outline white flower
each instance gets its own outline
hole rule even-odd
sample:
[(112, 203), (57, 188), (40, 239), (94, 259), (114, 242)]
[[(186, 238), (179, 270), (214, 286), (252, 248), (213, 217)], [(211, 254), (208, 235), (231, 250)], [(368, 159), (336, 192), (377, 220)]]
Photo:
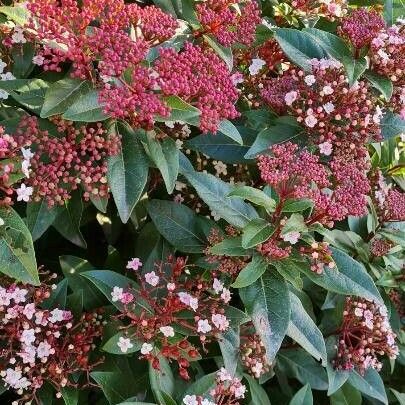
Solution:
[(173, 129), (175, 124), (175, 122), (173, 121), (166, 121), (165, 124), (165, 126), (171, 129)]
[(373, 315), (371, 311), (369, 310), (365, 310), (363, 314), (364, 318), (365, 324), (369, 329), (373, 329)]
[(293, 102), (297, 100), (298, 96), (298, 92), (296, 91), (291, 91), (287, 93), (286, 94), (284, 98), (286, 105), (290, 106), (294, 103)]
[(32, 152), (30, 148), (25, 148), (23, 147), (20, 149), (24, 159), (27, 160), (29, 160), (33, 158), (34, 157), (34, 153)]
[(41, 55), (37, 55), (33, 57), (32, 62), (34, 64), (40, 66), (42, 66), (45, 60), (43, 56)]
[(52, 354), (52, 347), (47, 341), (43, 341), (42, 343), (41, 341), (37, 348), (37, 355), (40, 359), (49, 357), (50, 354)]
[(175, 144), (176, 144), (176, 148), (180, 150), (182, 149), (183, 145), (184, 142), (180, 139), (176, 139)]
[(183, 404), (188, 405), (199, 405), (196, 395), (186, 395), (183, 399)]
[(33, 329), (24, 329), (20, 337), (20, 341), (28, 346), (35, 342), (36, 337), (35, 336), (35, 330)]
[(30, 345), (23, 344), (22, 347), (22, 351), (17, 354), (22, 358), (23, 363), (28, 364), (34, 363), (35, 361), (36, 354), (36, 350), (34, 346)]
[(326, 86), (324, 86), (322, 91), (324, 95), (329, 95), (333, 94), (334, 91), (332, 87), (328, 85)]
[(123, 289), (117, 286), (114, 286), (113, 289), (112, 293), (111, 291), (112, 302), (116, 302), (121, 300), (123, 297)]
[(213, 164), (216, 171), (217, 176), (218, 175), (222, 174), (227, 175), (227, 166), (224, 162), (220, 161), (215, 161), (214, 159)]
[(24, 36), (23, 29), (20, 27), (16, 27), (14, 30), (14, 32), (11, 38), (13, 44), (14, 43), (25, 43), (27, 42), (25, 37)]
[(244, 398), (244, 395), (246, 391), (246, 389), (245, 385), (241, 384), (240, 385), (236, 387), (234, 393), (236, 398)]
[(383, 110), (378, 106), (376, 106), (376, 111), (374, 115), (373, 116), (373, 122), (377, 124), (379, 124), (383, 115)]
[(312, 115), (308, 115), (305, 119), (305, 123), (308, 127), (312, 128), (317, 124), (318, 120)]
[(250, 75), (254, 76), (254, 75), (258, 74), (261, 69), (265, 66), (266, 62), (263, 60), (259, 58), (255, 58), (257, 59), (253, 59), (251, 64), (249, 67), (249, 71)]
[(263, 364), (261, 362), (257, 362), (251, 369), (256, 378), (259, 378), (263, 371)]
[(309, 86), (312, 86), (316, 81), (316, 79), (314, 75), (308, 75), (307, 76), (306, 75), (304, 79), (305, 83)]
[(200, 319), (197, 324), (197, 332), (205, 334), (206, 333), (210, 332), (212, 329), (212, 327), (210, 325), (208, 320), (206, 319), (202, 320)]
[(26, 178), (29, 178), (29, 170), (31, 166), (30, 161), (28, 160), (23, 160), (21, 164), (21, 169)]
[(118, 340), (117, 345), (120, 349), (122, 353), (127, 353), (128, 349), (129, 349), (133, 348), (133, 344), (131, 342), (129, 338), (125, 338), (121, 336), (119, 339), (119, 342)]
[(26, 377), (22, 378), (22, 371), (9, 368), (6, 370), (6, 374), (4, 378), (4, 382), (12, 387), (16, 389), (19, 389), (26, 385), (27, 380)]
[(327, 114), (329, 114), (335, 110), (335, 107), (333, 103), (329, 102), (325, 104), (324, 103), (323, 108)]
[(5, 81), (10, 80), (14, 80), (16, 79), (14, 75), (10, 72), (5, 72), (7, 73), (4, 73), (0, 75), (2, 81), (3, 80)]
[(32, 319), (34, 314), (35, 314), (36, 309), (35, 308), (35, 304), (33, 303), (28, 303), (30, 304), (26, 304), (24, 308), (23, 313), (26, 317), (26, 318), (30, 320)]
[(142, 347), (141, 348), (141, 354), (144, 355), (148, 355), (153, 349), (153, 348), (152, 344), (146, 343), (147, 342), (143, 343)]
[(14, 301), (16, 304), (21, 303), (26, 301), (26, 295), (28, 294), (28, 290), (24, 289), (21, 289), (17, 287), (14, 291), (12, 291), (10, 296)]
[(289, 232), (286, 234), (281, 236), (284, 241), (287, 242), (288, 242), (293, 245), (297, 243), (300, 237), (300, 232), (294, 231), (290, 232)]
[(21, 188), (16, 189), (17, 195), (17, 201), (22, 201), (27, 202), (29, 201), (31, 196), (33, 193), (33, 188), (31, 187), (27, 187), (23, 182), (20, 187)]
[(0, 61), (0, 74), (3, 73), (5, 67), (7, 67), (7, 65), (1, 58)]
[(213, 314), (211, 318), (212, 323), (216, 326), (215, 327), (221, 331), (225, 331), (229, 326), (229, 322), (226, 317), (225, 315), (219, 314)]
[(236, 85), (243, 83), (244, 81), (243, 75), (241, 73), (237, 72), (238, 73), (234, 73), (231, 77), (232, 83), (233, 81), (234, 86), (238, 86)]
[(229, 303), (231, 299), (231, 293), (229, 289), (225, 288), (224, 288), (221, 295), (221, 299), (225, 302), (223, 303)]
[(333, 148), (332, 144), (331, 143), (326, 141), (326, 142), (319, 144), (319, 149), (320, 153), (325, 155), (327, 156), (331, 155)]
[(203, 399), (201, 403), (201, 405), (215, 405), (217, 404), (207, 399)]
[(175, 290), (176, 286), (175, 283), (168, 283), (166, 287), (167, 287), (167, 290), (171, 292)]
[(218, 294), (223, 290), (224, 286), (222, 282), (219, 279), (215, 278), (214, 277), (213, 285), (212, 287), (217, 294)]
[(126, 268), (128, 269), (135, 270), (135, 271), (139, 269), (142, 265), (142, 263), (139, 258), (133, 258), (129, 261), (128, 262)]
[(64, 311), (57, 308), (54, 308), (50, 313), (51, 316), (48, 319), (49, 322), (53, 323), (60, 322), (64, 320)]
[(174, 337), (175, 333), (173, 327), (169, 326), (162, 326), (164, 327), (160, 327), (160, 329), (159, 329), (165, 337)]
[(145, 274), (145, 281), (149, 284), (154, 287), (159, 283), (159, 278), (153, 270), (152, 272), (148, 273)]
[(186, 305), (191, 307), (194, 311), (196, 311), (198, 307), (198, 299), (193, 297), (189, 294), (184, 292), (181, 292), (177, 294), (181, 302)]
[(389, 62), (389, 56), (383, 49), (379, 49), (377, 53), (383, 61), (387, 62), (388, 60)]
[(232, 379), (232, 377), (228, 371), (223, 367), (217, 372), (217, 376), (221, 382), (227, 381), (231, 381)]
[(11, 298), (12, 300), (11, 294), (4, 288), (0, 287), (0, 306), (8, 306), (10, 303)]

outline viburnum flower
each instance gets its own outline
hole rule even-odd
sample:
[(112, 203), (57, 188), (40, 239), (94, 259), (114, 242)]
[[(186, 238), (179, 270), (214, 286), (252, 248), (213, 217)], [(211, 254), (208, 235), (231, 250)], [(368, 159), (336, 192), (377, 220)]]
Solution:
[(345, 0), (320, 0), (316, 1), (310, 0), (288, 0), (288, 4), (292, 6), (294, 13), (304, 19), (319, 18), (319, 16), (323, 16), (329, 20), (334, 21), (342, 17), (346, 14), (347, 10), (348, 2)]
[(196, 9), (198, 19), (202, 27), (202, 32), (197, 32), (197, 35), (201, 35), (202, 33), (214, 35), (219, 43), (224, 46), (228, 47), (238, 43), (248, 46), (252, 44), (255, 38), (256, 27), (261, 21), (260, 10), (256, 1), (252, 0), (207, 0), (207, 1), (197, 4)]
[[(97, 313), (83, 314), (79, 321), (75, 321), (70, 311), (54, 308), (50, 310), (43, 309), (42, 303), (50, 297), (52, 289), (46, 284), (42, 284), (38, 287), (27, 285), (16, 284), (3, 278), (0, 288), (0, 338), (8, 344), (3, 346), (1, 352), (0, 375), (6, 387), (15, 391), (20, 397), (20, 402), (40, 404), (36, 392), (46, 383), (54, 387), (58, 396), (64, 387), (83, 388), (91, 384), (88, 378), (90, 372), (101, 360), (91, 363), (89, 358), (90, 348), (95, 340), (101, 336), (103, 328), (101, 315)], [(78, 383), (77, 376), (82, 372), (87, 378), (86, 382)]]
[[(190, 335), (198, 334), (203, 345), (213, 339), (217, 339), (221, 333), (226, 331), (230, 326), (230, 321), (227, 317), (226, 312), (227, 307), (223, 299), (212, 294), (212, 286), (213, 280), (207, 280), (197, 275), (188, 275), (185, 259), (170, 256), (165, 263), (156, 263), (154, 270), (144, 275), (134, 273), (138, 279), (139, 288), (130, 285), (126, 288), (115, 286), (111, 292), (112, 301), (122, 303), (122, 308), (117, 316), (125, 325), (121, 329), (124, 334), (123, 338), (131, 342), (143, 342), (141, 349), (141, 356), (150, 361), (155, 369), (159, 369), (158, 355), (177, 361), (180, 375), (184, 380), (189, 378), (188, 372), (189, 362), (199, 356), (199, 350), (191, 344), (186, 337), (177, 334), (175, 324), (190, 331)], [(125, 349), (130, 343), (126, 340), (120, 340), (117, 344)], [(128, 293), (132, 296), (130, 301), (124, 299)]]
[(338, 33), (343, 37), (348, 39), (356, 49), (358, 49), (370, 44), (379, 31), (385, 27), (385, 23), (382, 17), (378, 12), (364, 8), (359, 8), (354, 10), (347, 16), (343, 18), (341, 24), (338, 28)]
[(382, 365), (377, 356), (386, 354), (392, 359), (396, 358), (398, 354), (398, 348), (395, 343), (396, 336), (389, 323), (386, 306), (377, 303), (358, 298), (347, 297), (345, 307), (343, 314), (343, 321), (338, 338), (337, 355), (333, 363), (336, 368), (340, 370), (350, 370), (355, 369), (362, 374), (369, 368), (373, 368), (380, 372)]
[(141, 267), (142, 267), (142, 263), (139, 258), (132, 258), (128, 263), (126, 267), (128, 269), (136, 271), (137, 270)]

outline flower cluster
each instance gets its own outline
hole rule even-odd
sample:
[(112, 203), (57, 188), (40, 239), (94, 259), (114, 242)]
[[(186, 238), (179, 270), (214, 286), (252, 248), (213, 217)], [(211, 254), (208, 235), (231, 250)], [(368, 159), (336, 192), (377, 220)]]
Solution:
[(342, 17), (346, 14), (347, 10), (347, 0), (288, 0), (287, 4), (290, 4), (295, 14), (299, 16), (304, 19), (319, 18), (317, 17), (322, 16), (332, 21)]
[(357, 369), (362, 375), (369, 368), (380, 370), (382, 365), (377, 356), (387, 355), (394, 360), (398, 354), (398, 348), (395, 342), (396, 335), (392, 330), (388, 320), (387, 310), (385, 306), (363, 299), (347, 297), (345, 307), (343, 314), (343, 321), (338, 339), (337, 356), (334, 362), (334, 366), (340, 370), (348, 370)]
[(170, 256), (166, 263), (157, 263), (155, 270), (142, 273), (138, 270), (142, 265), (133, 259), (127, 266), (131, 269), (136, 269), (135, 274), (139, 282), (139, 290), (135, 285), (124, 287), (115, 286), (111, 292), (112, 301), (123, 305), (118, 318), (127, 324), (121, 329), (124, 335), (117, 344), (123, 353), (127, 352), (135, 343), (139, 342), (142, 357), (152, 362), (153, 367), (159, 368), (158, 354), (167, 358), (177, 361), (179, 368), (179, 373), (182, 378), (189, 379), (188, 368), (191, 361), (199, 357), (199, 352), (187, 339), (176, 332), (178, 327), (187, 331), (187, 335), (198, 335), (203, 346), (211, 339), (215, 339), (229, 328), (230, 322), (226, 315), (226, 304), (231, 300), (231, 293), (218, 278), (207, 280), (197, 275), (191, 275), (184, 258), (177, 258)]
[(317, 242), (313, 242), (310, 247), (300, 247), (300, 253), (304, 256), (309, 257), (311, 265), (310, 267), (312, 271), (318, 274), (322, 274), (324, 267), (327, 266), (330, 268), (335, 268), (335, 263), (332, 257), (332, 253), (327, 242), (323, 242), (319, 243)]
[(119, 138), (113, 134), (107, 134), (101, 123), (83, 125), (77, 128), (70, 122), (58, 118), (52, 119), (60, 136), (53, 136), (46, 130), (41, 130), (37, 118), (33, 116), (24, 116), (21, 120), (14, 136), (16, 142), (24, 151), (26, 157), (30, 159), (28, 177), (17, 192), (24, 201), (31, 200), (31, 194), (34, 201), (46, 200), (50, 206), (57, 204), (63, 204), (80, 185), (84, 190), (83, 198), (87, 200), (92, 196), (97, 196), (103, 198), (108, 197), (107, 172), (107, 157), (119, 153)]
[(385, 27), (385, 22), (378, 12), (364, 8), (357, 8), (342, 20), (341, 24), (338, 28), (338, 34), (350, 41), (354, 48), (359, 49), (370, 44), (375, 37), (377, 33)]
[(240, 354), (241, 360), (243, 365), (246, 369), (248, 373), (252, 375), (258, 379), (263, 375), (270, 370), (270, 365), (268, 363), (266, 356), (266, 350), (264, 345), (259, 335), (251, 331), (252, 325), (250, 324), (242, 325), (241, 335)]
[(216, 386), (210, 391), (210, 395), (214, 402), (207, 398), (196, 395), (186, 395), (183, 399), (183, 405), (239, 405), (242, 403), (239, 401), (245, 397), (246, 389), (245, 385), (243, 385), (240, 379), (231, 375), (225, 368), (221, 368), (216, 375)]
[(370, 50), (370, 56), (372, 67), (372, 69), (382, 75), (387, 76), (398, 86), (405, 86), (405, 61), (400, 57), (405, 51), (405, 21), (400, 20), (397, 24), (382, 30), (372, 39)]
[(253, 0), (208, 0), (196, 5), (197, 16), (202, 26), (203, 33), (213, 34), (221, 45), (228, 47), (236, 43), (239, 43), (248, 46), (252, 44), (255, 38), (256, 27), (261, 21), (260, 11), (257, 2)]
[(377, 102), (377, 98), (371, 91), (367, 82), (360, 80), (350, 87), (339, 62), (325, 59), (319, 60), (312, 60), (313, 70), (312, 74), (306, 74), (302, 71), (291, 69), (279, 77), (270, 79), (265, 83), (262, 92), (263, 100), (276, 111), (283, 114), (288, 113), (296, 117), (297, 121), (302, 124), (313, 142), (318, 145), (321, 153), (327, 156), (331, 154), (333, 145), (339, 146), (341, 142), (346, 141), (357, 145), (361, 145), (372, 140), (381, 140), (381, 134), (380, 121), (382, 117), (382, 111)]
[[(49, 309), (43, 309), (43, 303), (51, 294), (51, 288), (44, 284), (39, 287), (16, 284), (10, 284), (0, 287), (0, 335), (3, 342), (8, 342), (1, 348), (0, 374), (6, 387), (15, 390), (22, 398), (15, 403), (35, 401), (34, 403), (40, 403), (37, 392), (45, 383), (52, 384), (57, 391), (57, 398), (61, 397), (61, 390), (65, 387), (79, 388), (76, 377), (81, 372), (89, 373), (97, 363), (92, 363), (89, 358), (94, 340), (102, 335), (102, 323), (101, 316), (96, 313), (90, 314), (83, 314), (81, 319), (76, 322), (73, 318), (71, 312), (57, 308)], [(90, 384), (88, 380), (85, 385)]]
[(200, 127), (203, 132), (217, 132), (219, 121), (224, 118), (231, 119), (235, 118), (239, 115), (234, 105), (238, 98), (238, 94), (225, 63), (211, 50), (204, 50), (201, 46), (186, 43), (184, 49), (178, 53), (174, 48), (164, 48), (160, 50), (160, 56), (155, 65), (159, 85), (164, 95), (176, 95), (201, 110)]
[(371, 243), (370, 248), (370, 252), (376, 257), (381, 257), (386, 255), (390, 250), (393, 246), (393, 244), (391, 241), (381, 238), (374, 238)]

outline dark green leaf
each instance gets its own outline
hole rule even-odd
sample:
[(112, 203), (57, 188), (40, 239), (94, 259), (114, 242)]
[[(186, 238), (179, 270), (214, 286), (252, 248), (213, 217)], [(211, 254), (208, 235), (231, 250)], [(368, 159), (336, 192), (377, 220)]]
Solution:
[(307, 384), (301, 388), (294, 396), (290, 402), (289, 405), (313, 405), (313, 399), (312, 392), (311, 388), (309, 384)]
[(384, 115), (381, 121), (381, 125), (382, 135), (386, 140), (400, 135), (405, 132), (405, 121), (397, 114), (391, 113), (393, 112), (387, 111)]
[(387, 77), (379, 75), (369, 70), (367, 71), (366, 71), (364, 76), (369, 80), (373, 87), (380, 91), (387, 101), (389, 101), (392, 95), (393, 91), (393, 84), (391, 80)]
[(231, 238), (227, 238), (210, 248), (210, 252), (215, 255), (238, 256), (246, 255), (250, 252), (242, 247), (242, 237), (233, 237)]
[(361, 405), (362, 399), (360, 392), (349, 384), (344, 384), (341, 388), (332, 395), (331, 396), (331, 405)]
[(259, 384), (256, 379), (247, 374), (244, 374), (244, 378), (248, 381), (249, 387), (249, 391), (252, 403), (250, 404), (255, 405), (271, 405), (270, 401), (266, 392)]
[(363, 377), (356, 371), (352, 371), (349, 376), (348, 383), (361, 392), (370, 397), (375, 398), (383, 403), (387, 405), (388, 401), (384, 386), (384, 384), (380, 375), (376, 370), (372, 368), (368, 368)]
[(284, 203), (283, 207), (282, 212), (292, 213), (297, 212), (301, 212), (309, 208), (312, 208), (314, 205), (313, 201), (308, 199), (303, 199), (295, 200), (289, 199)]
[(261, 277), (266, 270), (268, 266), (267, 260), (262, 256), (258, 255), (254, 255), (251, 262), (248, 263), (244, 268), (238, 275), (237, 279), (235, 281), (232, 285), (233, 288), (239, 288), (248, 287)]
[(251, 221), (243, 228), (242, 239), (242, 248), (248, 249), (257, 246), (257, 245), (266, 241), (271, 237), (275, 230), (275, 229), (270, 223), (265, 220), (261, 218), (256, 218)]
[(274, 211), (276, 204), (275, 200), (271, 198), (265, 193), (261, 190), (248, 186), (236, 186), (229, 194), (230, 197), (238, 197), (249, 201), (257, 205), (261, 206), (265, 208), (269, 211)]
[(27, 208), (26, 212), (27, 218), (27, 226), (31, 233), (34, 241), (40, 238), (43, 234), (53, 223), (57, 216), (60, 212), (62, 208), (58, 206), (49, 207), (45, 199), (40, 202), (31, 202), (27, 204)]

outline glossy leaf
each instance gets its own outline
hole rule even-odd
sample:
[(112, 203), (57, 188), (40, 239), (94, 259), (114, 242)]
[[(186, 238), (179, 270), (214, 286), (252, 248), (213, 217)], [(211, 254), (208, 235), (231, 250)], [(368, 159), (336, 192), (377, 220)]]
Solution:
[(265, 220), (261, 218), (257, 218), (248, 223), (243, 229), (242, 238), (242, 247), (248, 249), (257, 246), (257, 245), (266, 241), (272, 236), (275, 230), (271, 224)]
[(235, 281), (232, 285), (233, 288), (239, 288), (248, 287), (261, 277), (268, 267), (268, 264), (266, 259), (259, 255), (254, 255), (251, 262), (246, 265), (238, 275)]
[(307, 384), (301, 388), (294, 396), (290, 402), (289, 405), (313, 405), (313, 397), (311, 389), (311, 387)]

